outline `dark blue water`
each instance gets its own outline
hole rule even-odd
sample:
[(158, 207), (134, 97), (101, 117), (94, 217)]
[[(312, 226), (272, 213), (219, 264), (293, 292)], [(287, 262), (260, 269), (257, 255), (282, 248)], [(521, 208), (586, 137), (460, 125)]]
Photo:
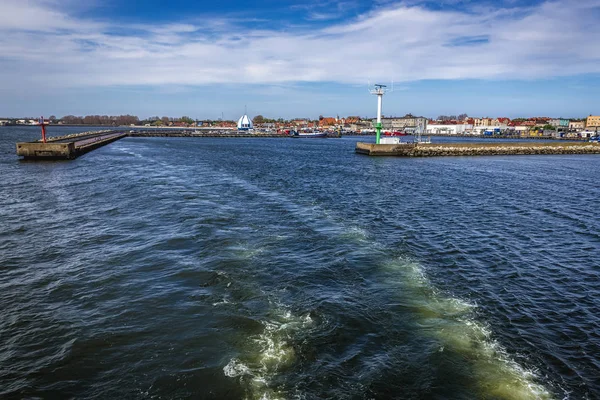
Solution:
[[(599, 398), (600, 394), (600, 278), (599, 156), (535, 156), (408, 159), (364, 157), (353, 153), (355, 142), (365, 138), (313, 139), (126, 138), (68, 162), (19, 162), (14, 153), (14, 142), (38, 138), (36, 128), (3, 127), (0, 132), (0, 398), (58, 398), (373, 399), (480, 399)], [(79, 128), (63, 128), (57, 135)]]

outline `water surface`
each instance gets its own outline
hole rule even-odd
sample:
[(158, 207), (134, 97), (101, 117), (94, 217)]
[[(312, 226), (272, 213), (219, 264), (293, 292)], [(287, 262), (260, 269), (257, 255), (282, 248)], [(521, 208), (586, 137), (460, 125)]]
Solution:
[[(320, 139), (125, 138), (69, 162), (19, 162), (14, 154), (14, 142), (37, 138), (36, 128), (0, 127), (0, 380), (0, 398), (193, 398), (488, 399), (593, 398), (600, 397), (600, 262), (600, 219), (597, 212), (599, 156), (454, 157), (421, 159), (375, 158), (355, 155), (354, 143), (365, 138)], [(61, 128), (64, 133), (82, 128)]]

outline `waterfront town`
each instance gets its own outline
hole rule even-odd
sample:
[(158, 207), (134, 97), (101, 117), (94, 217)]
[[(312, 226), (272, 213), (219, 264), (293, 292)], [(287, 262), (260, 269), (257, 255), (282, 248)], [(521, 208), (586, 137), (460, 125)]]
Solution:
[[(570, 138), (587, 138), (597, 136), (600, 129), (600, 116), (591, 115), (585, 118), (574, 119), (542, 117), (514, 118), (498, 117), (494, 118), (486, 117), (481, 118), (470, 117), (465, 114), (457, 116), (440, 116), (434, 119), (408, 114), (401, 117), (382, 116), (383, 134), (464, 135), (491, 136), (496, 135), (522, 137), (548, 136)], [(80, 117), (70, 115), (60, 118), (52, 116), (44, 120), (44, 124), (51, 125), (130, 126), (135, 127), (207, 128), (234, 129), (238, 128), (238, 122), (233, 120), (196, 120), (186, 116), (178, 118), (166, 117), (153, 117), (141, 120), (135, 116), (127, 115), (117, 116), (95, 115)], [(342, 117), (328, 117), (320, 116), (316, 119), (305, 118), (283, 119), (271, 119), (258, 115), (251, 119), (255, 130), (274, 132), (286, 132), (303, 129), (340, 132), (344, 134), (374, 134), (374, 118), (354, 116)], [(39, 125), (39, 118), (0, 118), (0, 125)]]

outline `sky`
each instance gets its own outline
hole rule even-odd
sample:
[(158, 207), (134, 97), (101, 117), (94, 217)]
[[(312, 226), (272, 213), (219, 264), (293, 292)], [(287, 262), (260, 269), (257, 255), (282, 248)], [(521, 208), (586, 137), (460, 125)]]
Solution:
[(0, 117), (105, 114), (132, 114), (144, 118), (152, 116), (187, 116), (200, 119), (237, 119), (247, 106), (248, 114), (279, 118), (358, 115), (372, 117), (376, 112), (376, 98), (367, 91), (375, 83), (387, 84), (390, 90), (384, 97), (383, 113), (390, 116), (409, 113), (431, 117), (465, 113), (471, 116), (507, 117), (544, 116), (577, 118), (600, 112), (600, 0), (443, 0), (437, 1), (415, 0), (322, 0), (318, 1), (268, 0), (249, 1), (233, 0), (204, 1), (192, 0), (0, 0)]

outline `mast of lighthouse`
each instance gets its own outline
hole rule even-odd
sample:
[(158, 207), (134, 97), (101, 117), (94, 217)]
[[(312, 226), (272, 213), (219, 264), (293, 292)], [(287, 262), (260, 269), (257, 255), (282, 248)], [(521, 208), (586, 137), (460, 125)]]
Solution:
[(380, 144), (380, 140), (382, 125), (381, 119), (382, 117), (382, 102), (383, 96), (385, 92), (386, 85), (379, 84), (375, 84), (375, 89), (369, 91), (371, 92), (369, 93), (377, 95), (378, 101), (377, 113), (376, 134), (376, 144)]

